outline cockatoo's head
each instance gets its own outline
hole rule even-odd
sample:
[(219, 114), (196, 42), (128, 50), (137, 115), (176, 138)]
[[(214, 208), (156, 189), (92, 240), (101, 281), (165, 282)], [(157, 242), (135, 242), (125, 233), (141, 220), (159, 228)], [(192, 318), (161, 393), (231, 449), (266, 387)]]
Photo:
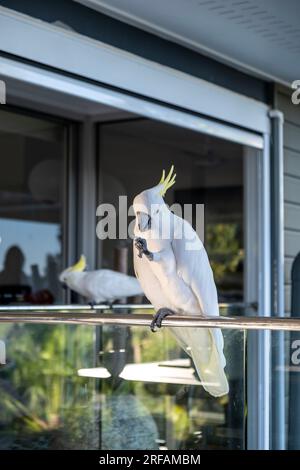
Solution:
[(82, 272), (85, 270), (86, 266), (86, 259), (84, 255), (81, 255), (81, 256), (78, 262), (72, 266), (66, 269), (60, 274), (59, 278), (60, 282), (64, 285), (67, 285), (68, 277), (69, 279), (70, 274), (78, 272)]
[(173, 164), (167, 176), (165, 176), (165, 170), (163, 170), (161, 179), (157, 185), (149, 189), (145, 190), (134, 198), (133, 207), (135, 213), (136, 219), (134, 234), (136, 237), (140, 237), (146, 239), (161, 239), (163, 226), (167, 224), (170, 218), (171, 213), (168, 208), (163, 199), (168, 189), (175, 184), (176, 174), (174, 174), (174, 167)]

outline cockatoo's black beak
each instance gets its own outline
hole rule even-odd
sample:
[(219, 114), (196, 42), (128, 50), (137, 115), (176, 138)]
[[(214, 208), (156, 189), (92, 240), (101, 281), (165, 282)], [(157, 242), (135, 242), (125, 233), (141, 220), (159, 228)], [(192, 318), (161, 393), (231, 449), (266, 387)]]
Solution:
[(66, 283), (64, 281), (62, 284), (62, 288), (64, 289), (68, 289), (68, 287)]
[(142, 232), (151, 229), (151, 217), (150, 215), (143, 212), (137, 212), (136, 217), (137, 217), (138, 227), (141, 233)]

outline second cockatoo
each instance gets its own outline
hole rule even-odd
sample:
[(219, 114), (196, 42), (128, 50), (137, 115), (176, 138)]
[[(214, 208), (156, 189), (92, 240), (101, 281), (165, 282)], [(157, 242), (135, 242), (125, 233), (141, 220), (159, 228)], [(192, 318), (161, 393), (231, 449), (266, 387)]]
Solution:
[(74, 291), (86, 298), (90, 303), (95, 304), (105, 302), (111, 303), (118, 299), (144, 294), (139, 282), (136, 278), (119, 272), (107, 269), (102, 269), (91, 271), (85, 271), (86, 267), (86, 260), (83, 254), (80, 259), (75, 265), (64, 270), (60, 275), (59, 280), (65, 285)]
[[(135, 197), (133, 207), (136, 217), (134, 232), (134, 263), (136, 275), (143, 289), (146, 296), (156, 311), (151, 327), (152, 331), (161, 326), (164, 317), (171, 314), (186, 315), (219, 316), (217, 292), (212, 270), (204, 247), (196, 232), (188, 222), (170, 211), (163, 198), (166, 192), (175, 182), (175, 176), (172, 167), (167, 177), (164, 172), (158, 185), (144, 191)], [(212, 395), (218, 397), (227, 394), (229, 389), (228, 383), (224, 370), (226, 363), (223, 351), (224, 344), (222, 332), (218, 329), (174, 327), (170, 329), (182, 347), (192, 359), (204, 389)]]

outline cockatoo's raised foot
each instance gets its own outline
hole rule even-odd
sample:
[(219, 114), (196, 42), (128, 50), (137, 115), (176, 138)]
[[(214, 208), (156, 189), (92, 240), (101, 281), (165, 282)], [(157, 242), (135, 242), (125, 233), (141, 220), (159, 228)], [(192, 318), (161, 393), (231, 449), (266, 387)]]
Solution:
[(151, 262), (153, 259), (153, 253), (150, 252), (147, 247), (147, 243), (145, 239), (139, 237), (137, 238), (136, 238), (134, 242), (136, 247), (138, 251), (138, 255), (141, 259), (143, 255), (144, 254)]
[(162, 308), (158, 310), (154, 316), (150, 326), (152, 332), (156, 332), (156, 328), (161, 328), (162, 324), (162, 321), (166, 316), (173, 315), (176, 313), (170, 309), (166, 308)]

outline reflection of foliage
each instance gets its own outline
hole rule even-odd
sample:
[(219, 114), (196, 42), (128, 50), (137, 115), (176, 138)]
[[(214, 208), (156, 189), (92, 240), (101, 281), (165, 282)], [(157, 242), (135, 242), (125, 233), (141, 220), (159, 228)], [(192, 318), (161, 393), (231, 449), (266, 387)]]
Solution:
[(208, 224), (206, 234), (206, 244), (210, 257), (212, 268), (217, 282), (222, 282), (228, 274), (231, 274), (236, 272), (240, 263), (243, 259), (244, 253), (241, 245), (242, 241), (239, 232), (240, 228), (237, 223), (219, 223), (217, 224)]
[[(91, 421), (93, 412), (90, 402), (92, 398), (93, 386), (92, 380), (86, 388), (86, 382), (77, 375), (77, 369), (82, 367), (82, 362), (92, 350), (92, 332), (90, 328), (82, 327), (51, 326), (41, 325), (14, 325), (6, 333), (6, 339), (8, 347), (8, 365), (1, 371), (0, 394), (1, 400), (0, 423), (3, 430), (0, 434), (0, 448), (52, 448), (63, 447), (68, 443), (71, 447), (75, 442), (75, 447), (80, 445), (84, 436), (85, 423), (87, 419)], [(1, 328), (1, 337), (3, 333)]]
[[(0, 325), (0, 338), (6, 338), (8, 353), (8, 363), (0, 372), (0, 449), (91, 449), (116, 447), (129, 448), (142, 447), (143, 443), (151, 448), (157, 448), (157, 438), (170, 449), (193, 449), (234, 447), (235, 443), (228, 444), (225, 409), (229, 406), (228, 397), (219, 400), (208, 396), (202, 387), (167, 383), (152, 383), (141, 380), (133, 381), (79, 377), (76, 370), (83, 367), (93, 367), (94, 328), (82, 326), (13, 325), (15, 326)], [(126, 356), (124, 363), (142, 363), (162, 361), (187, 357), (166, 328), (154, 335), (148, 328), (124, 328)], [(113, 339), (114, 327), (104, 326), (101, 332), (101, 366), (113, 371), (112, 358), (116, 344)], [(242, 399), (231, 403), (231, 412), (235, 418), (243, 415)], [(228, 367), (229, 378), (242, 375), (242, 364), (234, 365), (234, 372)], [(242, 446), (242, 426), (233, 429), (237, 445)], [(227, 350), (230, 365), (234, 360)], [(117, 360), (123, 356), (115, 351)]]
[(134, 337), (133, 346), (135, 362), (154, 362), (162, 360), (172, 359), (174, 357), (179, 357), (181, 352), (175, 339), (168, 331), (162, 331), (154, 335), (149, 333), (148, 329), (140, 328), (131, 328), (134, 332)]
[[(147, 409), (154, 419), (157, 427), (158, 436), (161, 442), (165, 442), (168, 449), (190, 449), (242, 447), (243, 427), (233, 430), (228, 428), (228, 433), (235, 432), (235, 441), (229, 441), (227, 435), (225, 411), (229, 404), (227, 396), (217, 399), (210, 397), (201, 386), (190, 386), (167, 383), (153, 383), (141, 380), (132, 382), (122, 381), (116, 389), (109, 380), (102, 382), (103, 403), (102, 420), (101, 418), (104, 438), (102, 444), (106, 449), (107, 426), (111, 423), (121, 420), (113, 406), (113, 397), (119, 400), (123, 399), (125, 404), (135, 396), (138, 403)], [(148, 329), (133, 327), (128, 332), (126, 350), (133, 350), (133, 358), (127, 354), (126, 363), (139, 363), (143, 364), (187, 357), (169, 331), (165, 328), (153, 335)], [(107, 367), (109, 352), (112, 347), (112, 327), (104, 327), (102, 335), (103, 342), (102, 365)], [(130, 419), (126, 419), (122, 413), (122, 426), (116, 436), (118, 443), (122, 441), (123, 449), (131, 445), (131, 438), (127, 435), (126, 430), (130, 425)], [(242, 400), (238, 403), (230, 404), (232, 411), (236, 417), (243, 416), (243, 405)], [(242, 376), (243, 366), (235, 368), (235, 374)], [(144, 416), (145, 428), (149, 425), (149, 417)], [(142, 436), (139, 434), (136, 438), (136, 446), (141, 440)], [(135, 419), (140, 419), (136, 414)], [(215, 437), (218, 432), (220, 437)]]

